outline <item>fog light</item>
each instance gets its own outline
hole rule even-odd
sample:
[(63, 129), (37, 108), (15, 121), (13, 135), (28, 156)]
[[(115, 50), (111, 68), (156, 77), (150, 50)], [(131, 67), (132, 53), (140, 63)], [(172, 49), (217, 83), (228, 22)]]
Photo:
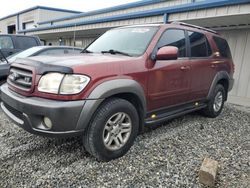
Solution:
[(53, 128), (52, 127), (52, 122), (48, 117), (44, 117), (43, 121), (44, 121), (45, 126), (49, 129)]

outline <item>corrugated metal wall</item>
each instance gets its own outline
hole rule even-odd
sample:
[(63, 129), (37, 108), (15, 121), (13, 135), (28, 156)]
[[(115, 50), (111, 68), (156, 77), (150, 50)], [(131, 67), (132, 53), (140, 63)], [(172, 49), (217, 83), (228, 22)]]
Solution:
[(233, 89), (230, 93), (230, 98), (231, 102), (234, 102), (240, 104), (244, 104), (248, 103), (249, 106), (250, 104), (250, 29), (241, 29), (239, 30), (232, 30), (222, 31), (221, 33), (228, 41), (230, 46), (234, 61), (235, 65), (235, 73), (234, 75), (235, 79), (235, 83)]
[[(89, 16), (83, 16), (78, 18), (67, 20), (65, 20), (54, 22), (54, 25), (67, 24), (67, 23), (78, 22), (82, 21), (91, 20), (95, 19), (108, 17), (111, 16), (127, 14), (129, 13), (142, 11), (155, 9), (158, 8), (174, 6), (184, 4), (190, 3), (193, 1), (189, 0), (167, 0), (162, 2), (149, 5), (142, 6), (130, 8), (125, 9), (116, 11), (113, 11), (105, 13), (97, 14)], [(51, 24), (43, 24), (43, 26), (48, 26)]]
[(16, 17), (14, 16), (9, 18), (8, 18), (4, 20), (0, 21), (0, 30), (2, 34), (6, 34), (8, 31), (7, 30), (7, 26), (12, 25), (13, 25), (17, 24)]

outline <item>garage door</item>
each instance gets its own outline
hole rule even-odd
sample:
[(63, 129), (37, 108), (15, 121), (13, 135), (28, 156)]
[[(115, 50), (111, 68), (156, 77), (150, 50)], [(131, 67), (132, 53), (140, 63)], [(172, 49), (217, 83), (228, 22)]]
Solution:
[(227, 39), (230, 46), (235, 65), (235, 73), (234, 77), (235, 79), (235, 83), (233, 89), (230, 93), (229, 101), (233, 103), (250, 106), (250, 29), (242, 29), (238, 30), (230, 30), (219, 32)]

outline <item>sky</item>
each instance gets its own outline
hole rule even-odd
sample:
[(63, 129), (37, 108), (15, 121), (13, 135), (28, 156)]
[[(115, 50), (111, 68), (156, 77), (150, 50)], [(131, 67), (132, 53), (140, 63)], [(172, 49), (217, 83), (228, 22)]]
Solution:
[(0, 18), (4, 17), (9, 15), (37, 5), (43, 6), (47, 6), (49, 7), (67, 9), (74, 10), (84, 12), (92, 10), (95, 10), (103, 8), (110, 7), (117, 5), (124, 4), (132, 2), (139, 1), (140, 0), (21, 0), (23, 1), (17, 0), (7, 0), (2, 4), (0, 14)]

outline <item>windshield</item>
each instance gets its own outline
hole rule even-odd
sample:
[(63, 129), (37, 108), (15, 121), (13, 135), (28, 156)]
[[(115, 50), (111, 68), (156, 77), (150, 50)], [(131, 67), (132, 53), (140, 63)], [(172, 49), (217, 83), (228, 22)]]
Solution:
[(152, 26), (151, 27), (147, 26), (148, 27), (135, 27), (123, 28), (115, 29), (108, 31), (91, 44), (86, 50), (86, 51), (95, 53), (110, 52), (119, 52), (119, 54), (128, 54), (131, 56), (139, 56), (143, 54), (146, 50), (150, 42), (158, 29), (158, 27)]
[(28, 57), (41, 50), (41, 49), (37, 47), (34, 47), (30, 48), (21, 52), (15, 54), (11, 56), (10, 56), (7, 58), (9, 62), (13, 62), (14, 61), (18, 58), (24, 58)]

